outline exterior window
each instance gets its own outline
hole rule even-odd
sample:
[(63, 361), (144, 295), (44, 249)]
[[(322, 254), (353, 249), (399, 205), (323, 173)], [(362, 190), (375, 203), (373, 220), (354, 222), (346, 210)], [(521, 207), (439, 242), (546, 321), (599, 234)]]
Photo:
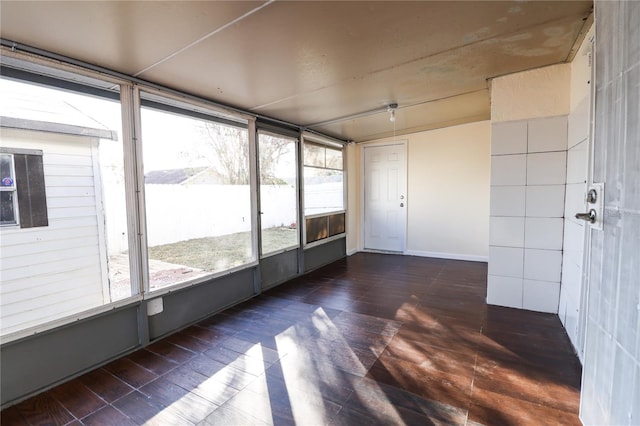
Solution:
[(310, 243), (341, 234), (345, 232), (343, 150), (319, 144), (306, 142), (304, 146), (304, 194), (305, 208), (306, 242)]
[[(14, 225), (19, 224), (21, 228), (27, 228), (48, 226), (47, 206), (42, 157), (41, 153), (37, 154), (1, 153), (0, 185), (1, 197), (1, 225)], [(4, 150), (11, 151), (9, 148)]]
[(149, 288), (151, 292), (175, 285), (199, 280), (220, 272), (246, 265), (256, 260), (253, 246), (248, 129), (232, 123), (217, 121), (215, 116), (208, 117), (154, 103), (141, 108), (141, 126), (142, 130)]
[(0, 194), (1, 198), (0, 255), (0, 336), (17, 336), (101, 306), (131, 296), (133, 292), (130, 274), (124, 183), (124, 160), (122, 138), (118, 136), (122, 114), (119, 102), (112, 99), (119, 95), (112, 89), (103, 96), (90, 95), (29, 82), (0, 78), (3, 108), (0, 120)]
[(298, 219), (297, 198), (297, 168), (296, 157), (297, 139), (261, 132), (258, 136), (260, 197), (261, 213), (260, 219), (261, 227), (261, 254), (264, 255), (278, 251), (285, 250), (298, 245), (298, 238), (297, 223)]
[(14, 166), (13, 165), (13, 156), (9, 154), (0, 154), (0, 207), (0, 225), (15, 225), (16, 223), (17, 203)]

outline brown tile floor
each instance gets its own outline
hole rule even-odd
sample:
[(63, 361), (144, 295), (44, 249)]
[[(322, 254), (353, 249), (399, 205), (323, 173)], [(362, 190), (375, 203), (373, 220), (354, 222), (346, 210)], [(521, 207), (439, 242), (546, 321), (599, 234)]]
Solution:
[(442, 425), (581, 424), (577, 418), (581, 369), (557, 316), (486, 306), (486, 264), (459, 261), (360, 253), (286, 284), (85, 375), (2, 411), (2, 424), (169, 425), (244, 425), (255, 424), (362, 425), (373, 424)]

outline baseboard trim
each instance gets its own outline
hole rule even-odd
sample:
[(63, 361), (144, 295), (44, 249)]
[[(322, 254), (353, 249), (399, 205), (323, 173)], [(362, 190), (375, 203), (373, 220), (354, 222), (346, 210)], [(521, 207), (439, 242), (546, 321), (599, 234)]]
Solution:
[(347, 250), (346, 255), (350, 256), (359, 252), (404, 255), (416, 256), (421, 257), (426, 257), (446, 259), (480, 262), (488, 262), (488, 256), (484, 256), (461, 254), (438, 252), (432, 252), (412, 250), (408, 250), (404, 252), (388, 252), (365, 249), (353, 249)]
[(412, 250), (408, 250), (403, 254), (422, 257), (428, 257), (446, 259), (458, 260), (480, 262), (488, 262), (488, 256), (483, 256), (464, 254), (437, 252), (420, 251)]

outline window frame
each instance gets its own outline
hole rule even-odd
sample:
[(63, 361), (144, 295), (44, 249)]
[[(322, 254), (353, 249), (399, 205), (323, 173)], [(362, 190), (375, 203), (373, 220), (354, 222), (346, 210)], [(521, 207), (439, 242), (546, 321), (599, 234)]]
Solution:
[[(298, 165), (300, 164), (299, 146), (301, 145), (300, 137), (284, 131), (279, 133), (275, 130), (258, 128), (256, 132), (256, 179), (258, 191), (258, 203), (260, 207), (259, 219), (259, 227), (258, 232), (260, 233), (259, 242), (259, 251), (258, 256), (259, 260), (299, 248), (301, 244), (301, 236), (299, 231), (300, 225), (299, 225), (302, 206), (300, 200), (300, 169)], [(298, 223), (296, 233), (296, 243), (292, 245), (263, 253), (262, 240), (262, 223), (261, 219), (262, 205), (262, 197), (261, 188), (262, 184), (260, 180), (260, 151), (259, 147), (260, 141), (260, 135), (265, 135), (277, 138), (288, 139), (293, 143), (293, 149), (295, 160), (295, 190), (296, 220)]]
[[(0, 156), (9, 156), (10, 171), (10, 175), (13, 181), (10, 186), (0, 185), (0, 192), (7, 192), (12, 193), (13, 215), (13, 221), (4, 223), (0, 222), (0, 227), (20, 227), (19, 206), (17, 192), (17, 185), (15, 173), (15, 163), (14, 154), (6, 151), (5, 147), (0, 150)], [(0, 176), (3, 180), (5, 178)]]
[[(0, 152), (4, 155), (11, 155), (11, 164), (13, 175), (13, 190), (15, 193), (13, 198), (15, 223), (0, 224), (3, 227), (18, 227), (22, 229), (45, 227), (49, 226), (45, 176), (42, 150), (5, 147), (1, 147)], [(16, 156), (20, 156), (20, 161), (24, 160), (24, 175), (27, 179), (26, 185), (18, 183), (22, 175), (16, 166)], [(40, 201), (40, 217), (38, 217), (38, 211), (34, 212), (32, 196)], [(42, 188), (41, 194), (32, 194), (32, 187), (37, 190), (39, 184)], [(37, 157), (39, 164), (35, 164), (28, 162), (30, 158)], [(34, 180), (34, 168), (37, 173)]]
[[(138, 182), (138, 210), (141, 233), (140, 237), (142, 280), (142, 287), (141, 292), (143, 299), (150, 299), (182, 289), (193, 286), (240, 271), (257, 266), (260, 261), (258, 239), (257, 197), (256, 192), (257, 183), (256, 162), (251, 159), (256, 158), (256, 137), (255, 120), (250, 117), (229, 113), (223, 110), (219, 110), (205, 104), (159, 92), (151, 88), (145, 87), (137, 87), (138, 103), (134, 111), (136, 124), (139, 134), (136, 139), (136, 153), (142, 158), (137, 166)], [(248, 131), (249, 157), (249, 173), (251, 225), (251, 236), (253, 259), (249, 262), (223, 270), (210, 272), (205, 275), (151, 290), (148, 247), (147, 209), (143, 159), (144, 155), (144, 138), (141, 115), (143, 108), (203, 121), (239, 128)]]
[[(301, 169), (302, 197), (302, 225), (303, 247), (308, 248), (323, 244), (337, 239), (344, 238), (347, 232), (346, 225), (347, 201), (347, 182), (345, 166), (346, 162), (345, 154), (346, 154), (345, 144), (316, 135), (305, 132), (302, 136), (300, 165)], [(305, 212), (306, 206), (305, 202), (306, 198), (304, 172), (307, 167), (320, 170), (330, 170), (342, 172), (342, 196), (343, 208), (324, 212), (307, 215)], [(330, 149), (342, 152), (342, 168), (326, 167), (326, 150), (325, 153), (325, 167), (321, 167), (312, 165), (305, 165), (304, 150), (306, 145), (318, 146), (325, 149)], [(326, 217), (327, 227), (326, 231), (327, 235), (321, 238), (311, 241), (307, 239), (307, 221)], [(329, 223), (331, 218), (340, 215), (344, 215), (344, 232), (332, 233)]]

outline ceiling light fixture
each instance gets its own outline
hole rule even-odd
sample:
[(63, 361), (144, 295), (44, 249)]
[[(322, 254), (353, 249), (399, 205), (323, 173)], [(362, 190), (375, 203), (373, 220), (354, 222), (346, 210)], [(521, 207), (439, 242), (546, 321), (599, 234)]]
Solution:
[(395, 113), (398, 106), (398, 104), (396, 103), (392, 103), (388, 105), (387, 110), (388, 111), (390, 116), (389, 119), (391, 123), (392, 121), (393, 127), (393, 141), (395, 144), (396, 134), (396, 118)]
[(398, 106), (398, 104), (397, 103), (393, 103), (388, 105), (387, 110), (388, 111), (390, 116), (389, 119), (391, 122), (395, 122), (396, 121), (396, 117), (395, 112)]

